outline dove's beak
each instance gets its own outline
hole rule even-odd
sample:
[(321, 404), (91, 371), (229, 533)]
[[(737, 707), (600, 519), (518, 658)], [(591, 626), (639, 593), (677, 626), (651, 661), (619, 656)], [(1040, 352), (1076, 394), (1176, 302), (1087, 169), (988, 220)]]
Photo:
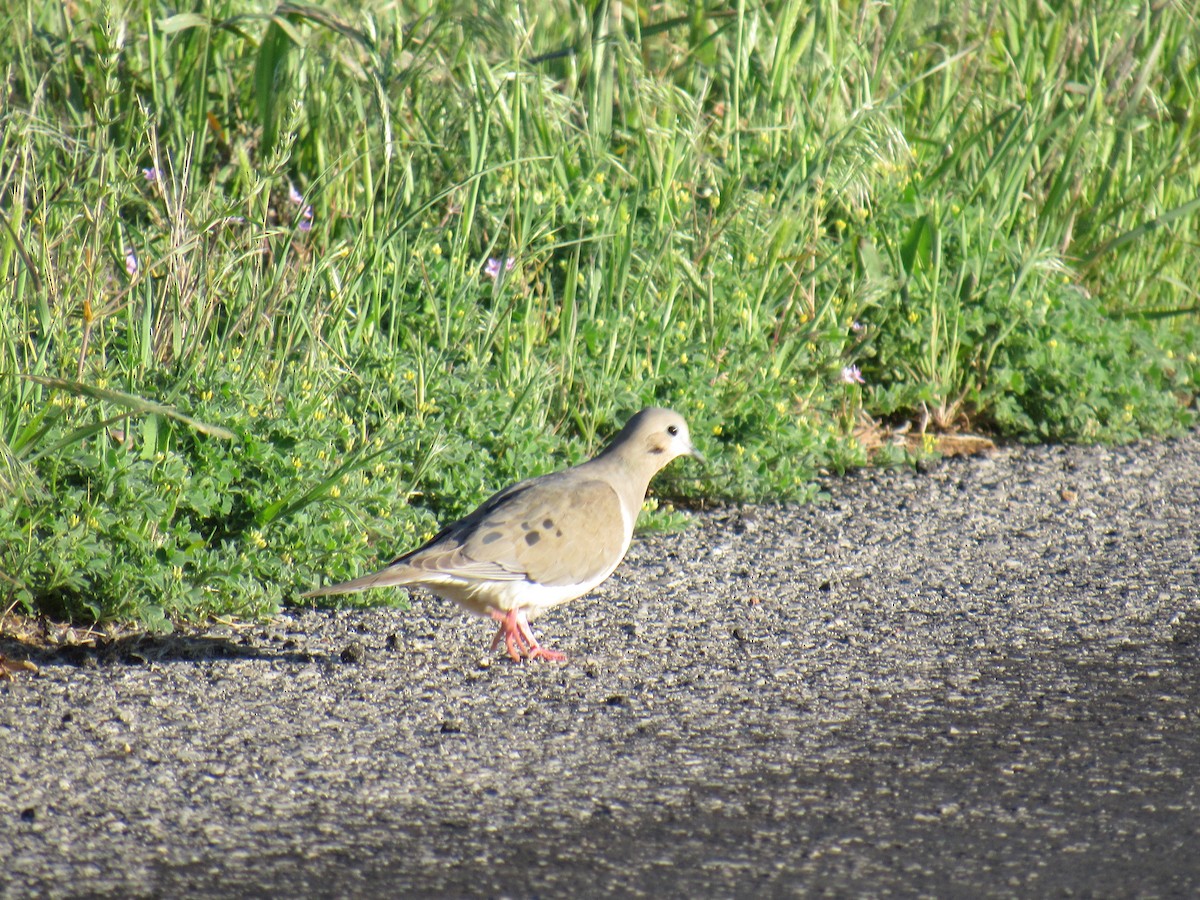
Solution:
[(689, 455), (703, 464), (707, 464), (707, 460), (694, 445), (689, 445), (689, 450), (687, 455)]

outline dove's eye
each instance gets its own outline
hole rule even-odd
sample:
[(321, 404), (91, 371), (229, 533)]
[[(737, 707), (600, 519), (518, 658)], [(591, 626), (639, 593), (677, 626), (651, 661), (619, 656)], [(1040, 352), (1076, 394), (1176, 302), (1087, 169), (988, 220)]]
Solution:
[(667, 431), (670, 435), (675, 436), (678, 434), (678, 427), (675, 425), (670, 425), (667, 427)]

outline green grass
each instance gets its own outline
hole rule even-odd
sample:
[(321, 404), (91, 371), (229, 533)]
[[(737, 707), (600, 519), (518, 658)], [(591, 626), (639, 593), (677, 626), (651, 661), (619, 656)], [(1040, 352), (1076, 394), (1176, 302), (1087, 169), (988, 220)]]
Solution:
[[(1195, 418), (1200, 320), (1196, 283), (1200, 185), (1198, 22), (1185, 4), (924, 3), (741, 2), (695, 11), (692, 5), (423, 3), (260, 7), (229, 0), (178, 13), (156, 4), (27, 3), (0, 12), (5, 83), (0, 122), (0, 607), (80, 620), (169, 621), (267, 614), (316, 581), (349, 577), (418, 540), (508, 481), (585, 459), (636, 409), (654, 401), (683, 411), (712, 466), (674, 465), (655, 483), (662, 498), (810, 499), (816, 474), (869, 462), (852, 433), (864, 421), (980, 429), (1022, 440), (1122, 440), (1186, 428)], [(842, 380), (849, 365), (861, 368), (863, 386)], [(490, 278), (488, 259), (514, 261)]]

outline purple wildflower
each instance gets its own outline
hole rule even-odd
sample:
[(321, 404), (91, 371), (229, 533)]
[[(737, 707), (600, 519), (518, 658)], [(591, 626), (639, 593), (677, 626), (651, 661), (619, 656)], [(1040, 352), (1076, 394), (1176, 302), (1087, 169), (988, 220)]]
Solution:
[(841, 370), (840, 381), (847, 384), (864, 384), (865, 382), (859, 368), (855, 365), (847, 365)]
[(141, 170), (144, 179), (146, 183), (152, 185), (157, 183), (161, 180), (162, 174), (156, 167), (149, 167)]
[(483, 274), (494, 281), (500, 274), (502, 270), (506, 272), (511, 271), (514, 267), (515, 263), (515, 259), (511, 257), (506, 257), (502, 260), (497, 258), (489, 258), (484, 267)]
[(125, 266), (128, 276), (132, 278), (137, 275), (139, 268), (139, 261), (134, 248), (130, 247), (126, 249), (125, 262)]
[(299, 191), (294, 184), (289, 183), (289, 191), (288, 196), (289, 200), (293, 205), (302, 207), (298, 224), (299, 230), (306, 232), (311, 231), (313, 226), (314, 214), (312, 205), (305, 204), (303, 195)]

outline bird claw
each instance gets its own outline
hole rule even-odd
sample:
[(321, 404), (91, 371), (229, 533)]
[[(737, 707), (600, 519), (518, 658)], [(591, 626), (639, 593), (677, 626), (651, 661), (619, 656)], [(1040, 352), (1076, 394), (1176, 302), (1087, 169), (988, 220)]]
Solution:
[(517, 609), (512, 609), (507, 612), (494, 611), (491, 616), (500, 623), (491, 645), (491, 649), (495, 650), (503, 639), (506, 646), (508, 654), (514, 662), (521, 662), (525, 657), (531, 660), (540, 659), (557, 662), (567, 660), (566, 654), (545, 648), (540, 645), (533, 634), (524, 611)]

